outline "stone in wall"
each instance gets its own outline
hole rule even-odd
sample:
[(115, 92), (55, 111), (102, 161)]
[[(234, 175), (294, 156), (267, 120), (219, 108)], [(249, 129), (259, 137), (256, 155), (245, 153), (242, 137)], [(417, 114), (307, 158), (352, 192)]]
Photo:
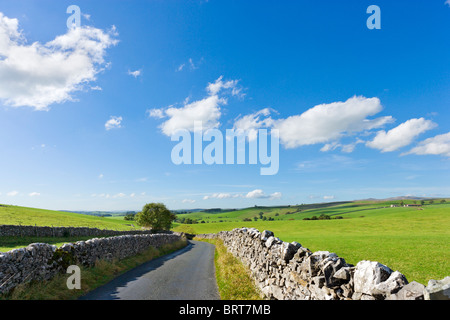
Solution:
[(424, 294), (425, 286), (421, 284), (414, 281), (413, 281), (408, 284), (404, 286), (396, 293), (390, 295), (385, 299), (388, 300), (424, 300)]
[(435, 280), (430, 280), (427, 287), (425, 288), (424, 295), (426, 300), (450, 300), (450, 277), (446, 277), (446, 278), (437, 281)]

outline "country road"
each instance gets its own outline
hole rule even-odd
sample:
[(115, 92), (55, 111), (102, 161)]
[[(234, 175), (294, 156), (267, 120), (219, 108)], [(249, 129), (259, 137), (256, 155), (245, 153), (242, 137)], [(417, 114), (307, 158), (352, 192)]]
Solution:
[(150, 261), (139, 266), (116, 278), (105, 285), (94, 290), (80, 298), (82, 300), (219, 300), (220, 298), (217, 287), (215, 275), (214, 258), (214, 246), (208, 243), (196, 241), (189, 241), (188, 246), (171, 254)]

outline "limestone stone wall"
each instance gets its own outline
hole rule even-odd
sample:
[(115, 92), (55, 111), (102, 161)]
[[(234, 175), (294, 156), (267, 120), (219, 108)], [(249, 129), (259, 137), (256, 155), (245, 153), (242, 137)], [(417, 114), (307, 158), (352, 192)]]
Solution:
[(450, 299), (450, 276), (440, 281), (430, 281), (428, 287), (414, 281), (410, 283), (403, 274), (375, 261), (361, 261), (354, 265), (349, 264), (342, 258), (333, 253), (326, 251), (312, 252), (297, 242), (287, 243), (274, 236), (273, 232), (269, 231), (260, 232), (253, 228), (242, 228), (206, 235), (197, 235), (198, 238), (218, 238), (222, 240), (229, 251), (247, 266), (256, 284), (267, 299), (286, 300), (414, 300), (433, 299)]
[(73, 265), (93, 266), (97, 260), (106, 259), (106, 260), (121, 259), (135, 255), (151, 247), (159, 247), (166, 244), (173, 243), (182, 239), (182, 235), (178, 233), (127, 235), (103, 238), (96, 238), (85, 241), (81, 241), (65, 244), (59, 248), (53, 245), (42, 243), (37, 243), (31, 244), (25, 248), (16, 249), (5, 253), (0, 253), (0, 294), (6, 293), (18, 285), (33, 280), (49, 280), (57, 274), (66, 272), (68, 266)]
[(153, 232), (150, 230), (138, 230), (122, 231), (93, 228), (83, 227), (60, 227), (38, 226), (3, 225), (0, 225), (0, 237), (12, 236), (19, 237), (75, 237), (79, 236), (88, 237), (97, 237), (141, 234), (149, 234)]

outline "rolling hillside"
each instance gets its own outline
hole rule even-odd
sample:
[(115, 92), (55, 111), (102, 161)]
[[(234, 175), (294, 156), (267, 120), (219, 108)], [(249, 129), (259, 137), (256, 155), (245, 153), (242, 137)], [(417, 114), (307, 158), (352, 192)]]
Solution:
[[(366, 211), (370, 211), (370, 215), (376, 214), (374, 210), (389, 208), (392, 205), (400, 206), (401, 203), (406, 204), (420, 204), (420, 200), (401, 200), (366, 200), (309, 204), (286, 206), (267, 207), (257, 206), (243, 209), (228, 211), (222, 211), (214, 213), (203, 211), (185, 214), (178, 214), (177, 217), (180, 222), (184, 219), (188, 219), (195, 220), (200, 223), (229, 222), (239, 222), (245, 219), (257, 220), (270, 219), (275, 221), (284, 220), (302, 220), (306, 218), (319, 217), (322, 215), (328, 215), (331, 219), (338, 218), (344, 218), (344, 219), (364, 216)], [(440, 204), (441, 199), (432, 200), (434, 204)], [(424, 206), (430, 205), (430, 200), (426, 200)], [(381, 214), (391, 213), (393, 211), (382, 211)], [(450, 203), (447, 198), (446, 203)]]
[(123, 230), (130, 230), (134, 229), (129, 221), (125, 221), (123, 219), (116, 219), (108, 217), (100, 217), (87, 215), (76, 213), (23, 207), (6, 205), (0, 205), (0, 224), (11, 225), (26, 225), (49, 226), (61, 226), (84, 227), (89, 227), (102, 229)]

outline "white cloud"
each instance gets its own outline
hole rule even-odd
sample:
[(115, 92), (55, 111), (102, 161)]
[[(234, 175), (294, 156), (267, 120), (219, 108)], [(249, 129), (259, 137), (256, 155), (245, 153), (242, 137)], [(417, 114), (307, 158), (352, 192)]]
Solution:
[(337, 148), (341, 146), (342, 145), (337, 142), (332, 142), (334, 143), (325, 144), (320, 150), (320, 151), (325, 152), (331, 151), (336, 149)]
[(182, 64), (178, 67), (176, 71), (180, 72), (181, 71), (184, 69), (185, 65), (184, 63)]
[(58, 36), (53, 40), (43, 44), (36, 42), (27, 45), (25, 37), (19, 29), (19, 23), (17, 19), (10, 19), (0, 12), (0, 98), (7, 105), (14, 107), (32, 107), (38, 110), (47, 110), (51, 104), (74, 100), (73, 93), (89, 88), (88, 84), (96, 80), (97, 74), (103, 70), (107, 65), (104, 60), (106, 53), (106, 49), (117, 44), (115, 27), (109, 32), (87, 26), (68, 30), (66, 34)]
[(148, 113), (148, 116), (154, 118), (161, 119), (166, 117), (164, 109), (160, 108), (153, 108), (155, 109), (150, 109), (145, 112)]
[(215, 193), (203, 197), (203, 200), (214, 199), (224, 199), (237, 198), (258, 199), (269, 199), (271, 200), (276, 199), (280, 199), (282, 195), (281, 192), (275, 192), (271, 194), (266, 194), (263, 190), (259, 189), (255, 189), (247, 193)]
[(251, 191), (247, 193), (246, 198), (265, 198), (266, 196), (263, 191), (264, 190), (258, 189), (257, 189), (252, 191)]
[(195, 65), (192, 58), (189, 58), (189, 63), (192, 70), (198, 69), (198, 66)]
[(13, 197), (19, 194), (19, 192), (17, 191), (10, 191), (12, 192), (8, 192), (6, 195), (10, 197)]
[(219, 120), (222, 114), (220, 107), (227, 104), (227, 99), (223, 97), (219, 97), (219, 93), (220, 93), (227, 89), (231, 89), (227, 94), (238, 94), (232, 90), (237, 88), (237, 80), (223, 81), (223, 77), (221, 76), (213, 83), (209, 83), (206, 89), (208, 93), (208, 96), (200, 100), (189, 102), (189, 99), (185, 99), (182, 107), (175, 107), (172, 105), (164, 109), (151, 109), (146, 111), (150, 117), (159, 118), (161, 119), (166, 117), (169, 119), (162, 123), (160, 127), (163, 133), (168, 136), (171, 136), (179, 130), (185, 130), (194, 131), (194, 126), (195, 122), (201, 122), (203, 130), (218, 128), (220, 124)]
[[(267, 128), (273, 125), (273, 120), (269, 116), (271, 109), (266, 108), (257, 112), (237, 118), (234, 123), (233, 130), (242, 130), (248, 133), (249, 140), (253, 140), (257, 138), (257, 133), (258, 129), (263, 128)], [(260, 119), (264, 116), (267, 118)]]
[(235, 80), (223, 81), (223, 76), (221, 76), (213, 83), (209, 83), (207, 87), (207, 91), (208, 91), (210, 95), (216, 95), (221, 91), (225, 89), (232, 89), (232, 95), (236, 95), (238, 93), (236, 87), (237, 89), (238, 80)]
[(109, 120), (105, 123), (105, 128), (106, 130), (117, 129), (121, 128), (121, 123), (123, 119), (122, 117), (112, 116), (111, 116)]
[(445, 156), (450, 157), (450, 132), (436, 136), (435, 137), (429, 138), (421, 142), (415, 147), (408, 152), (403, 154), (404, 155), (408, 154), (427, 155), (441, 155)]
[(270, 199), (280, 199), (282, 197), (282, 193), (280, 192), (275, 192), (270, 195)]
[(196, 202), (196, 200), (189, 199), (186, 199), (182, 200), (182, 203), (191, 203), (192, 204)]
[(345, 136), (351, 135), (356, 133), (381, 127), (386, 124), (392, 122), (393, 118), (389, 116), (377, 118), (371, 120), (366, 118), (380, 112), (382, 108), (379, 98), (368, 98), (355, 96), (344, 102), (337, 102), (318, 105), (310, 109), (299, 115), (291, 116), (285, 119), (278, 120), (274, 120), (273, 127), (279, 130), (281, 143), (287, 148), (293, 148), (321, 143), (328, 143), (336, 141)]
[(341, 151), (345, 153), (349, 153), (353, 152), (357, 145), (363, 143), (364, 143), (364, 141), (358, 138), (354, 142), (347, 144), (343, 144), (336, 142), (337, 141), (327, 144), (325, 144), (320, 150), (320, 151), (325, 152), (331, 151), (337, 149), (337, 148), (341, 148)]
[(180, 72), (185, 69), (185, 68), (188, 64), (190, 70), (194, 70), (198, 69), (200, 64), (203, 62), (203, 58), (202, 58), (197, 62), (199, 63), (194, 63), (194, 60), (191, 58), (189, 58), (187, 63), (184, 63), (180, 64), (176, 70), (176, 72)]
[(450, 7), (450, 0), (446, 0), (444, 4)]
[(98, 177), (99, 179), (103, 179), (104, 175), (102, 174), (101, 173)]
[(135, 78), (136, 78), (142, 75), (142, 70), (138, 70), (132, 71), (128, 70), (128, 75), (130, 75), (134, 77)]
[(256, 189), (256, 190), (251, 191), (245, 195), (245, 198), (267, 199), (277, 199), (281, 198), (282, 194), (280, 192), (276, 192), (272, 194), (268, 195), (263, 192), (264, 191), (260, 189)]
[(194, 131), (194, 122), (198, 121), (202, 122), (202, 126), (204, 130), (216, 128), (220, 125), (219, 119), (221, 115), (220, 105), (226, 104), (226, 100), (215, 95), (213, 95), (203, 99), (187, 104), (180, 108), (170, 107), (164, 111), (165, 114), (169, 119), (163, 123), (160, 127), (162, 131), (165, 135), (170, 136), (179, 130), (185, 130)]
[(40, 193), (36, 192), (32, 192), (27, 195), (31, 196), (29, 197), (40, 196)]
[(114, 195), (113, 194), (112, 198), (121, 198), (126, 197), (126, 194), (122, 193), (119, 193)]
[(406, 146), (412, 143), (413, 141), (418, 135), (436, 127), (435, 123), (429, 120), (425, 120), (423, 117), (418, 119), (411, 119), (388, 131), (379, 131), (373, 140), (366, 143), (368, 147), (381, 150), (383, 152), (389, 152), (397, 150), (402, 147)]
[(364, 143), (364, 141), (358, 138), (355, 142), (348, 144), (342, 145), (341, 148), (342, 152), (346, 153), (350, 153), (354, 151), (354, 150), (358, 144)]
[(206, 196), (203, 197), (203, 200), (214, 199), (225, 199), (232, 198), (233, 196), (232, 194), (228, 193), (214, 193), (214, 194)]
[(323, 196), (323, 199), (326, 200), (331, 200), (335, 199), (335, 196), (333, 195), (329, 196)]

